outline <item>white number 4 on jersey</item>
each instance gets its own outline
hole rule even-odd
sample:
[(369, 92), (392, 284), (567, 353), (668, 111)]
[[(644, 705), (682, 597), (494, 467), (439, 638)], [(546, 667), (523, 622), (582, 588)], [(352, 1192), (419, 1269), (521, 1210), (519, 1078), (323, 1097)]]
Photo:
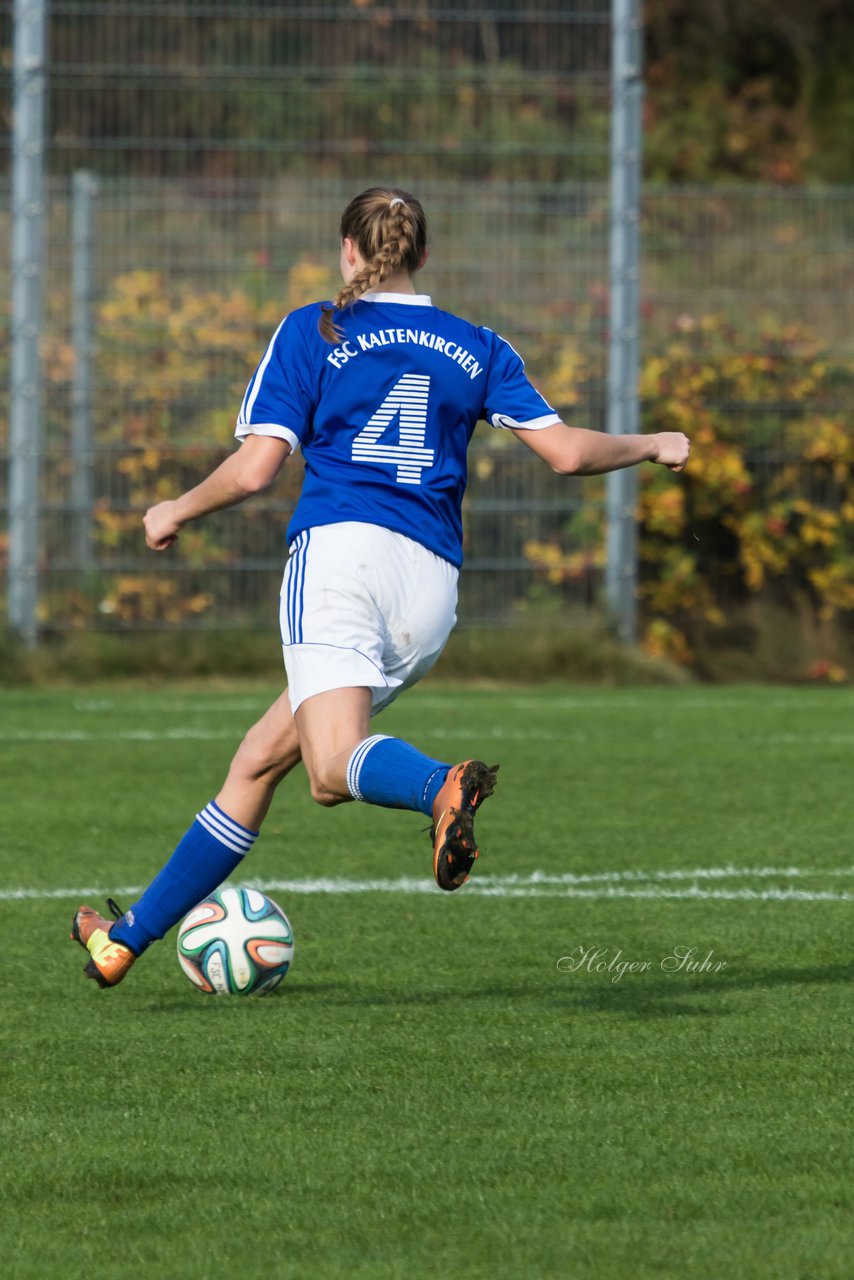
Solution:
[[(354, 462), (376, 463), (395, 466), (397, 483), (420, 485), (422, 471), (433, 465), (436, 451), (424, 447), (427, 423), (427, 411), (430, 383), (429, 375), (409, 373), (400, 378), (353, 442), (351, 455)], [(379, 441), (399, 414), (399, 444), (383, 444)]]

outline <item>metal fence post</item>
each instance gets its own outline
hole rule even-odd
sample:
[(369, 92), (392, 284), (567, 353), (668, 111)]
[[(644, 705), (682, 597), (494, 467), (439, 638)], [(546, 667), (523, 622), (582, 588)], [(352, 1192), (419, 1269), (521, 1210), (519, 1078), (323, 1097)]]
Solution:
[[(642, 31), (639, 0), (612, 0), (612, 73), (610, 268), (610, 325), (607, 406), (607, 430), (613, 434), (634, 433), (638, 431), (638, 358), (639, 210), (641, 175)], [(637, 471), (631, 468), (607, 475), (606, 504), (607, 534), (606, 597), (620, 640), (632, 644), (637, 638), (637, 538), (636, 521)]]
[(15, 0), (12, 157), (12, 248), (11, 255), (12, 295), (9, 447), (9, 624), (31, 646), (37, 639), (39, 528), (39, 490), (41, 443), (41, 372), (39, 348), (42, 322), (46, 52), (48, 0)]
[(94, 493), (93, 476), (94, 455), (92, 433), (92, 334), (91, 307), (92, 301), (94, 198), (97, 191), (97, 181), (91, 172), (80, 170), (73, 175), (72, 221), (73, 260), (72, 265), (72, 344), (74, 355), (72, 394), (71, 461), (72, 549), (75, 568), (85, 572), (93, 568), (92, 513)]

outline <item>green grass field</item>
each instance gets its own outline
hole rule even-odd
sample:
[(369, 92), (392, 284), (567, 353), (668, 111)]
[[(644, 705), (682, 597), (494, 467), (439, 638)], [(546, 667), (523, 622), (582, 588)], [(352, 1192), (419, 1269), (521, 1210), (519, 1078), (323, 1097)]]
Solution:
[[(2, 1273), (11, 1280), (52, 1277), (321, 1280), (539, 1280), (831, 1280), (849, 1280), (854, 1267), (851, 1031), (854, 886), (850, 793), (854, 755), (854, 691), (813, 689), (457, 690), (433, 684), (406, 696), (376, 724), (450, 760), (475, 753), (502, 762), (500, 786), (478, 820), (484, 854), (468, 887), (452, 896), (433, 889), (423, 818), (351, 805), (327, 812), (312, 805), (302, 773), (287, 781), (245, 871), (288, 911), (297, 937), (296, 963), (282, 987), (264, 1000), (201, 996), (179, 972), (172, 938), (152, 950), (117, 991), (103, 992), (82, 978), (83, 952), (66, 938), (73, 908), (111, 893), (126, 905), (217, 788), (234, 744), (274, 691), (257, 687), (51, 690), (0, 693), (2, 996)], [(693, 948), (698, 971), (668, 960)]]

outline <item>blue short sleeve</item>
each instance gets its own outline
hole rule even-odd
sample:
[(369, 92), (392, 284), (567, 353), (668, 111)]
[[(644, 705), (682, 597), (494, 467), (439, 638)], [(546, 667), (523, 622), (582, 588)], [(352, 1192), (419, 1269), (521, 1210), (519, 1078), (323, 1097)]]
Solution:
[(293, 450), (297, 449), (311, 426), (316, 406), (316, 374), (312, 371), (306, 338), (298, 312), (285, 318), (278, 327), (248, 385), (238, 417), (235, 434), (240, 441), (253, 434), (272, 436), (288, 440)]
[(490, 333), (493, 349), (489, 369), (488, 383), (485, 389), (483, 417), (495, 427), (537, 429), (553, 425), (561, 420), (559, 416), (531, 383), (526, 374), (523, 360), (510, 344), (496, 334)]

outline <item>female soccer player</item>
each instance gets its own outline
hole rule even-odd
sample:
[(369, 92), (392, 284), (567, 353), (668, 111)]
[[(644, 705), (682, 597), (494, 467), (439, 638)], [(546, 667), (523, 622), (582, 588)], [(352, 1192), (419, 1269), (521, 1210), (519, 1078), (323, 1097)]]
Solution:
[(253, 845), (278, 784), (302, 759), (317, 803), (329, 806), (350, 800), (422, 812), (432, 819), (433, 871), (440, 889), (452, 891), (463, 885), (478, 854), (474, 833), (474, 812), (493, 790), (497, 768), (472, 759), (450, 767), (398, 739), (370, 733), (370, 719), (433, 667), (455, 622), (467, 448), (479, 418), (512, 432), (560, 475), (591, 475), (651, 461), (680, 472), (687, 462), (690, 444), (681, 432), (618, 436), (566, 426), (531, 384), (518, 353), (495, 333), (439, 309), (412, 284), (427, 255), (426, 219), (419, 201), (402, 189), (369, 188), (350, 202), (340, 221), (342, 287), (331, 304), (313, 303), (287, 316), (275, 332), (248, 386), (236, 424), (241, 447), (194, 489), (150, 508), (144, 518), (147, 545), (160, 553), (172, 546), (186, 523), (268, 488), (289, 455), (302, 448), (306, 469), (301, 495), (287, 532), (289, 555), (281, 592), (280, 621), (288, 687), (244, 738), (218, 795), (200, 813), (142, 897), (123, 915), (110, 899), (114, 923), (84, 905), (73, 918), (72, 935), (90, 954), (84, 972), (105, 988), (121, 981), (137, 957), (228, 877)]

